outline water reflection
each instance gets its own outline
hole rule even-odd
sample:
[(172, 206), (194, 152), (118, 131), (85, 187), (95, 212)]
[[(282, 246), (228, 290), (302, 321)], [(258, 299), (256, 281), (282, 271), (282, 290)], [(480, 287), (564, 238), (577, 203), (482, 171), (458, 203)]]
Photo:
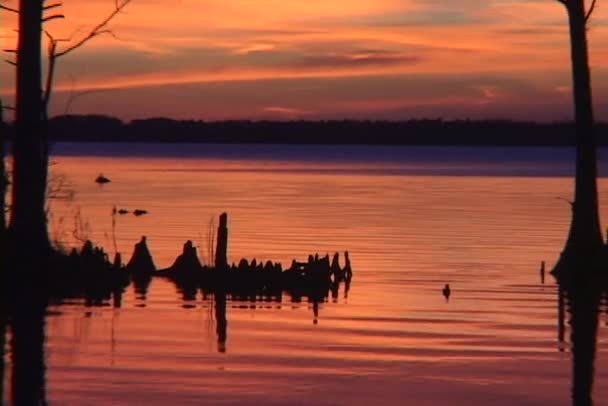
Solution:
[(148, 290), (151, 283), (152, 278), (149, 274), (137, 273), (132, 274), (132, 279), (137, 300), (141, 302), (137, 304), (140, 307), (145, 307), (145, 303), (147, 298)]
[(6, 320), (5, 307), (3, 302), (0, 311), (0, 401), (4, 400), (4, 382), (5, 364), (6, 340)]
[(565, 293), (561, 286), (559, 286), (557, 291), (558, 295), (558, 348), (560, 352), (564, 352), (566, 348), (565, 341)]
[[(572, 404), (577, 405), (591, 405), (594, 370), (594, 361), (596, 353), (596, 337), (601, 306), (606, 300), (605, 280), (598, 277), (586, 277), (579, 280), (559, 280), (556, 302), (557, 312), (557, 334), (563, 350), (567, 341), (572, 343), (571, 352), (573, 357)], [(3, 400), (17, 404), (45, 404), (45, 359), (44, 355), (45, 333), (44, 307), (32, 307), (21, 304), (21, 311), (13, 316), (8, 332), (9, 355), (6, 360), (8, 369), (0, 368), (8, 376)], [(228, 338), (228, 322), (230, 309), (238, 302), (225, 292), (217, 289), (214, 293), (196, 294), (198, 308), (202, 297), (214, 301), (210, 303), (214, 318), (214, 328), (217, 341), (216, 350), (221, 353), (230, 353)], [(292, 299), (307, 302), (312, 322), (318, 320), (328, 296), (322, 295), (318, 297), (298, 297)], [(258, 297), (256, 308), (262, 305), (266, 308), (270, 303), (267, 299)], [(282, 296), (282, 300), (286, 302), (292, 300), (287, 296)], [(329, 294), (330, 300), (335, 294), (332, 290)], [(250, 305), (254, 302), (239, 302)], [(152, 297), (156, 290), (152, 290)], [(343, 296), (341, 290), (338, 295)]]
[(592, 394), (594, 378), (594, 367), (597, 344), (598, 321), (602, 296), (606, 295), (607, 280), (601, 275), (582, 272), (570, 272), (569, 275), (558, 277), (558, 337), (560, 351), (563, 351), (565, 336), (565, 314), (567, 309), (569, 318), (572, 359), (572, 382), (571, 393), (573, 405), (578, 406), (589, 406), (593, 404)]
[(217, 348), (218, 352), (225, 353), (227, 348), (226, 346), (227, 336), (227, 328), (226, 305), (226, 296), (225, 292), (217, 291), (214, 296), (215, 306), (216, 332), (217, 336)]
[[(0, 385), (0, 399), (10, 404), (23, 405), (37, 405), (46, 404), (46, 367), (45, 363), (46, 329), (46, 318), (48, 314), (47, 303), (35, 302), (25, 298), (11, 304), (10, 318), (0, 318), (0, 336), (2, 340), (8, 340), (7, 346), (8, 357), (1, 357), (3, 363), (0, 367), (0, 371), (8, 376), (9, 387), (4, 391), (4, 387)], [(228, 302), (238, 303), (238, 299), (220, 288), (216, 288), (213, 292), (200, 292), (204, 301), (212, 300), (212, 304), (217, 342), (217, 353), (228, 353)], [(111, 355), (113, 359), (115, 350), (114, 319), (119, 313), (118, 309), (121, 305), (122, 290), (115, 295), (100, 303), (98, 297), (83, 299), (85, 318), (90, 316), (91, 312), (87, 305), (105, 307), (113, 303), (111, 331)], [(318, 323), (320, 308), (334, 292), (319, 291), (313, 296), (295, 296), (290, 298), (291, 302), (307, 301), (312, 312), (311, 317), (314, 323)], [(285, 299), (282, 294), (278, 296), (252, 298), (265, 304), (254, 304), (254, 308), (269, 307), (270, 303), (280, 303)], [(185, 292), (177, 285), (176, 290), (183, 300), (184, 304), (201, 297), (198, 292)], [(135, 305), (144, 304), (148, 297), (146, 288), (141, 290), (137, 286)], [(250, 306), (252, 297), (248, 297), (246, 302), (239, 302)], [(5, 348), (4, 342), (0, 341), (0, 348)], [(0, 384), (5, 381), (0, 375)], [(343, 294), (347, 295), (348, 288)]]
[(45, 316), (46, 306), (37, 300), (20, 303), (17, 311), (11, 311), (10, 324), (10, 353), (11, 375), (10, 383), (11, 403), (17, 405), (46, 405), (46, 369), (44, 353), (45, 335)]

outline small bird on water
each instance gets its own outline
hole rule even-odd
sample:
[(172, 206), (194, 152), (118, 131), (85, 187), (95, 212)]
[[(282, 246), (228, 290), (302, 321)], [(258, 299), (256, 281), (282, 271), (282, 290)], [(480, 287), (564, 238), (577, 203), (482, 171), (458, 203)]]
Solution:
[(446, 302), (449, 301), (449, 297), (451, 293), (450, 285), (449, 284), (445, 284), (445, 286), (442, 291), (444, 298), (445, 296)]
[(133, 213), (135, 216), (139, 216), (149, 213), (145, 210), (139, 209), (137, 209), (133, 211)]
[(99, 184), (103, 184), (111, 182), (111, 180), (103, 175), (104, 174), (99, 174), (97, 178), (96, 177), (95, 182)]

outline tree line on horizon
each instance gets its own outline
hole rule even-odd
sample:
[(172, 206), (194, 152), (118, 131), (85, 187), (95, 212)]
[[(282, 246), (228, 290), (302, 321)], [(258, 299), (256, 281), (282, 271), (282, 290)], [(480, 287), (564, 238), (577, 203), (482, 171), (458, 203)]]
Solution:
[[(274, 121), (231, 120), (223, 121), (181, 120), (162, 118), (137, 119), (125, 122), (115, 117), (103, 115), (64, 115), (50, 118), (48, 122), (48, 136), (50, 142), (149, 142), (236, 143), (312, 144), (377, 145), (474, 145), (571, 146), (576, 144), (573, 122), (544, 123), (506, 120), (469, 120), (415, 119), (400, 121), (368, 120), (330, 120), (314, 121), (308, 120)], [(595, 128), (598, 133), (608, 131), (608, 123), (598, 123)], [(8, 137), (12, 138), (15, 127), (8, 127)], [(608, 139), (600, 139), (600, 145), (608, 145)]]

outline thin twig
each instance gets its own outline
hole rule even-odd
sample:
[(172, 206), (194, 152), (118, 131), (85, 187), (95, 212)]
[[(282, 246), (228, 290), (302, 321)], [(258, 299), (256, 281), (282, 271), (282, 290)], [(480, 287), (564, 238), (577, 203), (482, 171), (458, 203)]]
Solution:
[(44, 11), (47, 11), (54, 8), (60, 7), (64, 4), (60, 2), (58, 3), (56, 3), (45, 6), (43, 8)]
[(590, 7), (585, 16), (585, 22), (587, 22), (591, 16), (595, 8), (596, 4), (596, 0), (592, 0), (591, 6)]
[[(121, 2), (115, 0), (115, 10), (90, 31), (90, 33), (77, 42), (60, 51), (58, 49), (59, 42), (69, 42), (71, 38), (55, 39), (46, 29), (44, 32), (49, 41), (48, 54), (48, 62), (45, 87), (43, 94), (43, 115), (46, 120), (48, 117), (48, 108), (50, 104), (56, 62), (57, 58), (65, 55), (77, 49), (96, 36), (106, 34), (114, 35), (110, 30), (105, 28), (109, 22), (125, 8), (132, 0), (124, 0)], [(63, 15), (58, 14), (44, 18), (43, 22), (59, 18), (63, 18)], [(45, 7), (45, 10), (47, 10), (61, 6), (62, 3), (56, 3)], [(73, 101), (70, 99), (69, 104)]]
[(115, 7), (114, 11), (111, 13), (102, 21), (90, 31), (88, 35), (87, 35), (79, 41), (65, 49), (56, 53), (55, 57), (60, 57), (65, 55), (71, 52), (80, 47), (93, 38), (97, 36), (102, 34), (106, 34), (110, 33), (110, 30), (104, 29), (110, 21), (126, 7), (132, 0), (125, 0), (120, 3), (116, 0)]
[(45, 89), (43, 95), (43, 114), (45, 119), (48, 119), (48, 107), (50, 103), (50, 98), (52, 90), (52, 87), (54, 76), (56, 57), (57, 41), (47, 30), (43, 31), (49, 40), (48, 57), (49, 61), (47, 71)]
[(5, 6), (1, 4), (0, 5), (0, 9), (11, 12), (19, 14), (19, 10)]
[(116, 237), (116, 219), (117, 209), (116, 205), (114, 205), (112, 211), (112, 233), (113, 243), (115, 252), (115, 256), (118, 253)]
[(65, 19), (65, 16), (62, 14), (54, 14), (56, 15), (47, 16), (49, 17), (44, 17), (42, 20), (43, 23), (56, 19)]

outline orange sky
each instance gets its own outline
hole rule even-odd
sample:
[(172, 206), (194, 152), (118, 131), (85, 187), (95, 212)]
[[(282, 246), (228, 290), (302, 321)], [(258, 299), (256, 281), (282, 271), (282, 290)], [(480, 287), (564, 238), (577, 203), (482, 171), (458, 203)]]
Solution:
[[(548, 120), (571, 118), (569, 47), (565, 10), (556, 0), (465, 0), (448, 2), (435, 0), (135, 0), (110, 24), (114, 35), (97, 38), (59, 62), (56, 92), (51, 113), (98, 113), (115, 115), (125, 119), (154, 116), (205, 119), (248, 118), (288, 119), (347, 118), (403, 119), (413, 117), (475, 118), (490, 117)], [(589, 31), (597, 118), (608, 121), (608, 8), (600, 1)], [(113, 0), (64, 0), (63, 12), (67, 18), (50, 22), (46, 28), (57, 37), (79, 38), (113, 9)], [(15, 17), (5, 12), (0, 14), (0, 35), (3, 49), (14, 44)], [(0, 69), (1, 94), (9, 99), (13, 92), (13, 68), (3, 63)], [(4, 0), (5, 5), (17, 7), (17, 0)]]

